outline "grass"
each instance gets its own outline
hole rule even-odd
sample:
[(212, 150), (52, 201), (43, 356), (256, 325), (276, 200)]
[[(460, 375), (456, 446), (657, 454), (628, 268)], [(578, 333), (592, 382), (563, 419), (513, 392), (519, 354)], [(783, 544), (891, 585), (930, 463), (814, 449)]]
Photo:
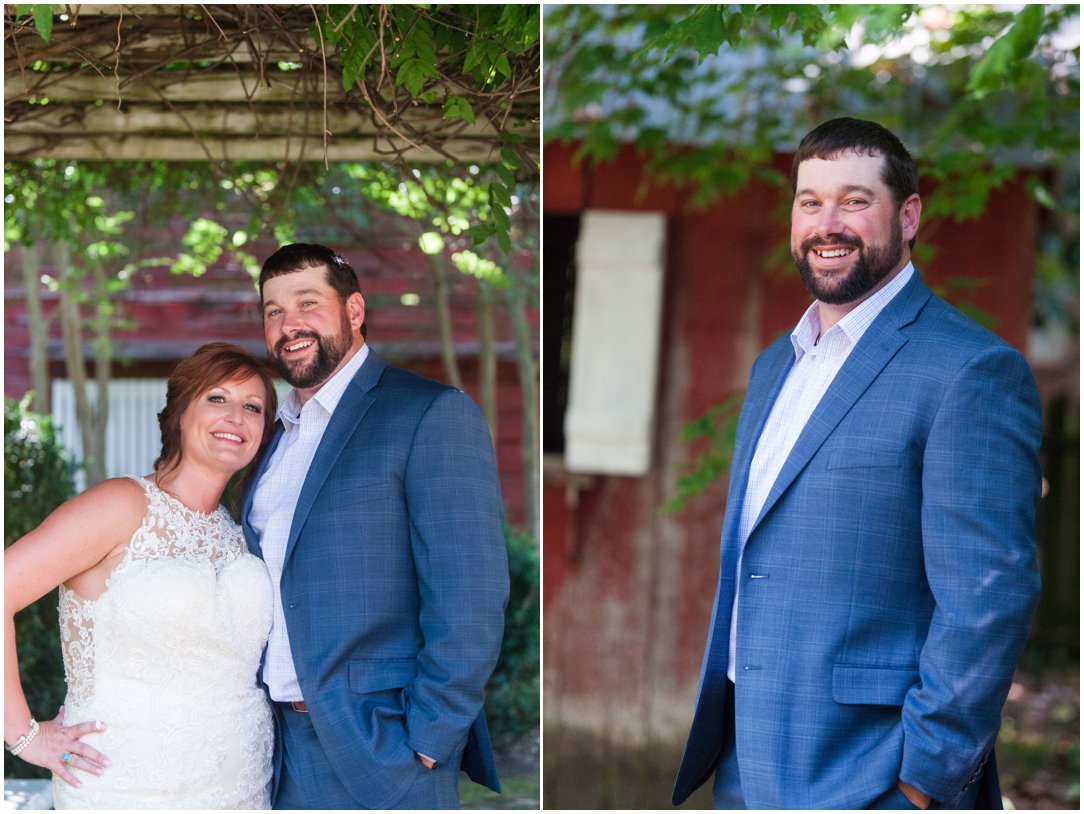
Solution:
[(539, 734), (537, 730), (528, 733), (513, 743), (495, 745), (495, 757), (501, 781), (502, 794), (497, 794), (482, 786), (475, 784), (461, 774), (460, 789), (461, 808), (469, 810), (538, 810), (540, 805)]
[(516, 809), (539, 810), (539, 781), (537, 775), (530, 777), (502, 778), (502, 794), (498, 795), (486, 788), (473, 783), (463, 776), (460, 783), (460, 794), (461, 808), (469, 810), (493, 810)]

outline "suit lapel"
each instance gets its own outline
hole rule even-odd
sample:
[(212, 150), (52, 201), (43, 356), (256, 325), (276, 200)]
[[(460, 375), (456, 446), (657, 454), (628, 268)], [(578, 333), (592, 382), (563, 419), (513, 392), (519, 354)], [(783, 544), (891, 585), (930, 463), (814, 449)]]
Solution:
[(745, 423), (736, 439), (737, 444), (731, 466), (732, 474), (727, 500), (728, 510), (725, 516), (729, 522), (723, 532), (723, 540), (736, 539), (752, 460), (760, 434), (784, 381), (794, 362), (793, 347), (788, 334), (776, 341), (760, 363), (761, 369), (755, 379), (751, 380), (746, 402), (750, 410)]
[[(735, 583), (734, 579), (741, 547), (739, 533), (742, 507), (748, 483), (749, 471), (756, 444), (771, 407), (794, 360), (793, 348), (788, 334), (776, 341), (758, 360), (755, 373), (750, 382), (739, 423), (731, 469), (720, 547), (719, 585), (712, 615), (710, 642), (728, 642)], [(704, 676), (725, 675), (727, 647), (709, 644), (707, 657), (714, 661), (715, 669), (707, 672)]]
[[(789, 487), (858, 400), (880, 374), (891, 359), (907, 341), (907, 336), (902, 329), (915, 320), (932, 293), (916, 273), (899, 294), (891, 301), (871, 324), (850, 354), (805, 426), (783, 466), (751, 530), (755, 529)], [(766, 410), (760, 425), (762, 429), (767, 414)]]
[(369, 392), (379, 380), (387, 365), (370, 350), (369, 355), (348, 386), (337, 404), (308, 470), (298, 499), (284, 557), (284, 569), (288, 562), (309, 513), (332, 468), (344, 450), (346, 443), (375, 400)]

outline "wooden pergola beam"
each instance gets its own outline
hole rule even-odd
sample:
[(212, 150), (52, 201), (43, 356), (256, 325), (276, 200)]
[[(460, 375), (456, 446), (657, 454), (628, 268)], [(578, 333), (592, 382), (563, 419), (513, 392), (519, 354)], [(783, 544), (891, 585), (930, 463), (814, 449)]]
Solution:
[[(43, 135), (79, 136), (115, 134), (121, 136), (146, 135), (171, 135), (197, 133), (222, 136), (241, 136), (308, 135), (322, 138), (325, 131), (325, 112), (320, 107), (237, 103), (223, 104), (212, 103), (168, 106), (161, 104), (128, 104), (120, 111), (114, 103), (99, 105), (46, 105), (31, 111), (7, 125), (6, 135), (38, 136)], [(377, 132), (377, 121), (369, 110), (337, 106), (327, 109), (326, 129), (332, 136), (359, 135)], [(446, 124), (438, 110), (419, 106), (405, 111), (398, 120), (418, 130), (429, 130)], [(464, 122), (454, 129), (459, 137), (495, 138), (493, 128), (483, 122), (468, 124)]]
[[(523, 141), (513, 149), (537, 162), (540, 155), (540, 96), (536, 75), (497, 92), (481, 91), (470, 78), (446, 70), (428, 88), (429, 94), (405, 94), (379, 72), (344, 90), (341, 55), (331, 58), (311, 32), (319, 7), (296, 5), (96, 5), (60, 6), (48, 43), (29, 25), (8, 16), (5, 43), (5, 158), (42, 157), (97, 160), (394, 160), (483, 162), (498, 159), (510, 135)], [(470, 100), (476, 122), (446, 118), (444, 104), (454, 95)]]
[[(90, 102), (101, 100), (116, 102), (160, 102), (166, 95), (172, 103), (205, 102), (224, 103), (246, 101), (269, 102), (289, 102), (302, 93), (324, 92), (323, 82), (301, 72), (281, 71), (265, 73), (263, 79), (255, 73), (241, 77), (232, 71), (220, 74), (180, 70), (176, 71), (158, 71), (144, 77), (106, 76), (87, 74), (41, 74), (41, 80), (28, 88), (15, 77), (9, 77), (4, 84), (5, 103), (46, 99), (52, 102)], [(327, 78), (327, 92), (329, 103), (342, 101), (344, 97), (341, 81), (330, 73)]]
[[(126, 161), (166, 160), (171, 161), (325, 161), (324, 144), (318, 136), (280, 136), (245, 139), (237, 138), (146, 136), (132, 137), (96, 134), (66, 138), (62, 135), (12, 135), (5, 135), (4, 150), (6, 160), (36, 157), (62, 159)], [(326, 156), (327, 161), (391, 161), (410, 145), (381, 134), (364, 136), (337, 137), (328, 141)], [(421, 162), (447, 161), (450, 153), (457, 161), (483, 163), (500, 160), (500, 146), (495, 139), (452, 138), (441, 144), (442, 153), (427, 144), (410, 150), (409, 160)]]
[(38, 62), (58, 64), (71, 62), (73, 52), (112, 64), (116, 60), (118, 47), (123, 46), (123, 61), (126, 66), (146, 64), (181, 55), (186, 59), (197, 61), (252, 63), (258, 59), (269, 63), (297, 61), (317, 51), (318, 44), (308, 36), (301, 38), (308, 51), (289, 47), (279, 38), (263, 32), (249, 32), (224, 54), (222, 38), (210, 35), (196, 39), (179, 31), (148, 32), (132, 22), (117, 24), (103, 20), (91, 28), (72, 30), (56, 28), (48, 44), (36, 38), (23, 45), (16, 54), (11, 48), (5, 56), (5, 72), (18, 71), (21, 67)]

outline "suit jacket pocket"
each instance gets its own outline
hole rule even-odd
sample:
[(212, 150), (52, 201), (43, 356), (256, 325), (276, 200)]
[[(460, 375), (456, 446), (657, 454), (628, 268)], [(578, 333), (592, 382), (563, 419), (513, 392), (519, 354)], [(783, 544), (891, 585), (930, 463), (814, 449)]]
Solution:
[(870, 446), (857, 448), (837, 449), (831, 453), (826, 466), (828, 470), (855, 468), (894, 468), (903, 465), (905, 457), (905, 449), (898, 447)]
[(413, 679), (416, 672), (415, 658), (393, 658), (389, 659), (356, 660), (349, 663), (349, 686), (354, 693), (372, 693), (402, 689)]
[(837, 664), (833, 667), (832, 686), (833, 699), (838, 703), (848, 704), (902, 706), (906, 695), (912, 686), (918, 683), (918, 666), (868, 666)]

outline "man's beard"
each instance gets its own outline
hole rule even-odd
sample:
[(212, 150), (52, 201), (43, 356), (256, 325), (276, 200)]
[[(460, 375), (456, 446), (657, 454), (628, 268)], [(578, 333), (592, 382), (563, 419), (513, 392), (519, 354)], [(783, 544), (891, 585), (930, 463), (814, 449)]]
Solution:
[[(902, 258), (902, 229), (897, 219), (893, 221), (892, 235), (887, 245), (867, 247), (858, 237), (835, 236), (830, 240), (811, 238), (802, 243), (798, 252), (792, 252), (792, 256), (805, 286), (816, 299), (829, 305), (842, 305), (861, 299), (876, 287), (899, 263)], [(842, 270), (826, 282), (815, 275), (807, 256), (816, 246), (849, 246), (858, 253), (851, 270), (843, 275)]]
[[(320, 385), (329, 378), (354, 343), (349, 317), (344, 309), (339, 334), (332, 336), (322, 336), (310, 331), (302, 332), (290, 337), (283, 337), (275, 346), (273, 357), (274, 365), (281, 376), (291, 385), (296, 388), (306, 389)], [(292, 366), (283, 356), (283, 347), (303, 339), (313, 339), (316, 344), (315, 356), (308, 363), (296, 362)]]

